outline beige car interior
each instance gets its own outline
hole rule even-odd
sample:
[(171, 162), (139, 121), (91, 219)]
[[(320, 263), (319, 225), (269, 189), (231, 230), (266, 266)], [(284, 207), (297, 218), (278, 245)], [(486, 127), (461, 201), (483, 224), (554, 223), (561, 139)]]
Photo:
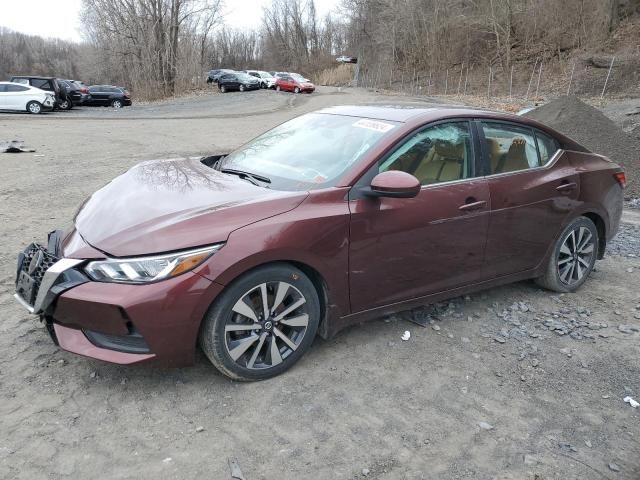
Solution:
[(433, 141), (428, 138), (417, 143), (391, 163), (386, 170), (400, 170), (414, 175), (423, 185), (451, 181), (465, 178), (466, 161), (469, 157), (464, 143), (454, 143), (450, 141), (437, 139)]
[(499, 139), (490, 137), (486, 139), (492, 174), (510, 172), (528, 169), (531, 166), (527, 156), (527, 143), (524, 138), (518, 137), (512, 139), (503, 139), (502, 145), (509, 145), (508, 149), (503, 148)]

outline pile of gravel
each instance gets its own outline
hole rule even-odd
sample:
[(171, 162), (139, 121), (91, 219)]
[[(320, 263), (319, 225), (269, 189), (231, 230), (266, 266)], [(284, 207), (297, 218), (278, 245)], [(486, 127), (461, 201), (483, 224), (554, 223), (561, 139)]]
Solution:
[(524, 116), (538, 121), (559, 131), (595, 153), (605, 155), (625, 168), (628, 186), (627, 195), (632, 196), (640, 196), (640, 139), (626, 133), (610, 119), (597, 109), (586, 104), (574, 96), (563, 96), (524, 114)]

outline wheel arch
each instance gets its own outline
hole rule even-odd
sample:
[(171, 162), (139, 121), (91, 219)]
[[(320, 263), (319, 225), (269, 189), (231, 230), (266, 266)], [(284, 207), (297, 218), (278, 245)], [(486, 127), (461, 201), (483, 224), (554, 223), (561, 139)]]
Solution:
[(582, 213), (582, 216), (588, 218), (595, 224), (598, 234), (598, 248), (597, 259), (603, 259), (606, 247), (607, 238), (606, 233), (606, 224), (603, 218), (597, 213), (592, 211)]
[(225, 282), (225, 289), (242, 276), (258, 269), (274, 265), (283, 264), (287, 264), (299, 269), (310, 279), (315, 289), (319, 299), (321, 316), (317, 334), (326, 340), (330, 335), (329, 292), (328, 285), (324, 277), (316, 268), (305, 262), (298, 260), (282, 259), (276, 260), (268, 260), (261, 263), (257, 263), (248, 268), (237, 272)]

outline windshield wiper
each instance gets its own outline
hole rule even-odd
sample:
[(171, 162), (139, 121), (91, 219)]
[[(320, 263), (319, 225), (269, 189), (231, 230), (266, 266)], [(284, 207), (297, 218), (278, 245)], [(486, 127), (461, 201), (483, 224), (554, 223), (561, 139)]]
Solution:
[(271, 183), (271, 180), (267, 177), (240, 170), (222, 168), (220, 171), (223, 173), (226, 173), (236, 175), (243, 179), (250, 181), (253, 185), (261, 186), (258, 182), (267, 183)]

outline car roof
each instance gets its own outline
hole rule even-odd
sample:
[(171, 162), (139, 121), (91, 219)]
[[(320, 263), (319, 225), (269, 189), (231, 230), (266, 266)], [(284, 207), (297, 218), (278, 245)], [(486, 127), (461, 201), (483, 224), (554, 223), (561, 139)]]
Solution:
[(19, 78), (38, 79), (49, 80), (56, 79), (56, 77), (37, 76), (29, 75), (14, 75), (10, 78)]
[(529, 118), (503, 112), (471, 108), (463, 106), (447, 105), (440, 105), (426, 106), (418, 104), (401, 104), (377, 105), (348, 105), (331, 107), (319, 110), (315, 113), (331, 114), (366, 118), (378, 120), (384, 120), (402, 123), (413, 123), (417, 125), (440, 120), (455, 118), (477, 118), (513, 122), (522, 125), (537, 128), (553, 136), (572, 149), (576, 148), (583, 149), (578, 143), (548, 126)]

